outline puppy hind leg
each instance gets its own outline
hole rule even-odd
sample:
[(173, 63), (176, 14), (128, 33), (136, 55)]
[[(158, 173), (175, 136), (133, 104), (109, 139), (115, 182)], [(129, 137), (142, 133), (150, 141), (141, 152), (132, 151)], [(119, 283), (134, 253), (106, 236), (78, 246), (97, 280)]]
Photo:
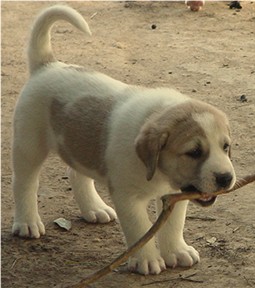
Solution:
[(106, 205), (97, 192), (94, 185), (94, 180), (70, 168), (69, 172), (69, 176), (72, 187), (76, 201), (78, 204), (81, 211), (83, 217), (87, 222), (94, 223), (107, 223), (118, 218), (114, 210), (110, 206)]
[[(17, 140), (13, 147), (13, 188), (15, 207), (14, 223), (12, 229), (12, 233), (17, 236), (32, 238), (39, 238), (40, 236), (45, 234), (45, 228), (38, 213), (37, 198), (37, 192), (39, 184), (39, 175), (42, 164), (48, 153), (45, 149), (43, 150), (41, 146), (37, 149), (34, 148), (37, 146), (24, 145), (17, 144), (17, 142), (23, 142)], [(31, 143), (33, 141), (30, 136)]]

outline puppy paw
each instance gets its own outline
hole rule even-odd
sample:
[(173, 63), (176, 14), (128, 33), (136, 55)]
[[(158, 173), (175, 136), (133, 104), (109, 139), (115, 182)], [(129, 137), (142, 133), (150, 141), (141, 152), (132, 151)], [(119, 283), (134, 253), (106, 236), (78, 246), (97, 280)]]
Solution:
[(166, 253), (162, 253), (162, 257), (163, 257), (167, 266), (170, 267), (174, 268), (177, 266), (186, 267), (190, 267), (200, 261), (200, 259), (198, 251), (191, 246), (188, 246), (185, 242), (183, 245), (177, 246), (173, 249), (171, 249)]
[(162, 271), (166, 269), (166, 266), (164, 261), (162, 257), (158, 255), (154, 257), (153, 256), (149, 256), (145, 257), (146, 256), (131, 257), (129, 258), (128, 267), (129, 271), (145, 275), (152, 274), (158, 274)]
[(18, 236), (24, 238), (40, 238), (40, 236), (45, 234), (45, 229), (44, 225), (39, 218), (37, 221), (26, 221), (28, 222), (15, 221), (12, 228), (12, 233), (14, 236)]
[(100, 207), (95, 209), (92, 209), (87, 212), (83, 213), (83, 217), (87, 222), (94, 223), (107, 223), (111, 221), (113, 221), (118, 218), (117, 217), (116, 212), (109, 206), (105, 205), (104, 207)]

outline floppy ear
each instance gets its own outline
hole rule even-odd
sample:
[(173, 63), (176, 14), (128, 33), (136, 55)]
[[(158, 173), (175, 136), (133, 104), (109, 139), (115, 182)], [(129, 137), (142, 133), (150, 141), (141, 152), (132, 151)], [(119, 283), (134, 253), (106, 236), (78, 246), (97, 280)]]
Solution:
[(166, 132), (161, 133), (154, 128), (150, 128), (143, 131), (141, 131), (137, 137), (135, 141), (136, 151), (139, 157), (145, 165), (147, 170), (147, 174), (146, 177), (148, 181), (151, 180), (155, 172), (158, 162), (159, 154), (160, 152), (164, 147), (167, 141), (168, 137), (168, 133)]

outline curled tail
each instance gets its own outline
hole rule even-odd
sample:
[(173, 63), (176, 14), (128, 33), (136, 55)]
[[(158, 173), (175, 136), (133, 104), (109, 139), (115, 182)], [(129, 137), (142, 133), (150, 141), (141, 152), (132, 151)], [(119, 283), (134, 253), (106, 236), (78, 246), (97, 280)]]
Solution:
[(30, 38), (28, 49), (28, 61), (30, 74), (42, 66), (48, 63), (55, 62), (56, 60), (53, 53), (51, 45), (51, 34), (50, 36), (51, 29), (54, 23), (59, 20), (64, 20), (68, 22), (86, 34), (91, 35), (89, 27), (87, 23), (82, 16), (78, 12), (71, 8), (67, 6), (61, 5), (57, 5), (46, 9), (37, 17), (33, 26)]

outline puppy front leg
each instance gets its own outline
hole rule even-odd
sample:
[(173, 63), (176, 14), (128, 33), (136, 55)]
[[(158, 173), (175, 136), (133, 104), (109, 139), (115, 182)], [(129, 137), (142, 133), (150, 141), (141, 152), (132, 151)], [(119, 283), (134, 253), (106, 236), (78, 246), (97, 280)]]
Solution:
[[(181, 201), (176, 203), (174, 209), (171, 214), (169, 218), (162, 228), (158, 233), (159, 243), (161, 255), (165, 261), (166, 265), (173, 268), (177, 266), (190, 267), (196, 263), (200, 260), (198, 252), (191, 246), (187, 245), (183, 237), (183, 232), (185, 220), (188, 201)], [(162, 208), (162, 203), (160, 199), (157, 199), (157, 203), (158, 211), (161, 212)]]
[[(151, 222), (149, 220), (147, 212), (147, 206), (148, 202), (137, 199), (137, 197), (132, 198), (128, 197), (118, 197), (115, 192), (112, 199), (115, 203), (116, 211), (126, 238), (127, 244), (129, 247), (137, 241), (149, 230), (151, 226)], [(137, 272), (144, 275), (151, 274), (159, 274), (161, 271), (166, 269), (164, 261), (161, 257), (159, 252), (155, 244), (155, 238), (153, 238), (144, 246), (138, 251), (135, 255), (130, 257), (128, 265), (129, 270), (133, 272)]]

